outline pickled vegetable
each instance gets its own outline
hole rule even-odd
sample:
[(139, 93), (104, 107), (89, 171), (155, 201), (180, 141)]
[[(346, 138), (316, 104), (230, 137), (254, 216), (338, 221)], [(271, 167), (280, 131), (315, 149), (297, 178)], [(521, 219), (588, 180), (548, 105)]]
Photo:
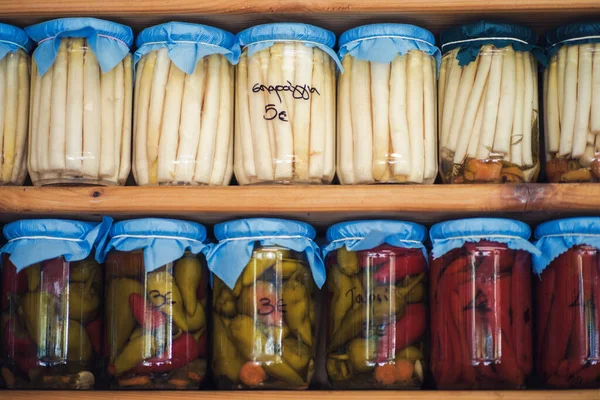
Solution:
[(187, 252), (182, 258), (150, 272), (138, 267), (143, 264), (143, 251), (138, 250), (131, 252), (110, 251), (106, 261), (107, 269), (106, 313), (107, 319), (108, 370), (113, 388), (159, 389), (197, 389), (204, 378), (206, 371), (207, 336), (206, 301), (207, 274), (199, 259)]
[(60, 257), (26, 267), (18, 273), (6, 255), (3, 264), (2, 344), (0, 351), (3, 367), (2, 374), (9, 388), (46, 389), (93, 389), (103, 367), (102, 355), (103, 317), (102, 313), (103, 273), (101, 266), (91, 258), (69, 263)]
[[(276, 247), (255, 247), (252, 257), (239, 278), (234, 289), (227, 287), (218, 277), (214, 276), (213, 305), (213, 355), (212, 365), (218, 387), (222, 389), (243, 388), (263, 388), (298, 389), (307, 388), (314, 372), (315, 358), (315, 321), (310, 317), (315, 309), (314, 297), (315, 285), (308, 265), (302, 254)], [(294, 265), (292, 274), (288, 269), (290, 265)], [(252, 275), (252, 280), (243, 278)]]
[[(427, 323), (427, 312), (425, 301), (427, 263), (420, 249), (403, 249), (384, 244), (372, 249), (354, 252), (342, 247), (328, 256), (327, 284), (329, 295), (329, 324), (327, 340), (327, 371), (333, 387), (337, 389), (363, 389), (374, 388), (385, 389), (418, 388), (423, 384), (426, 348), (425, 343), (425, 334)], [(357, 262), (358, 269), (351, 267)]]

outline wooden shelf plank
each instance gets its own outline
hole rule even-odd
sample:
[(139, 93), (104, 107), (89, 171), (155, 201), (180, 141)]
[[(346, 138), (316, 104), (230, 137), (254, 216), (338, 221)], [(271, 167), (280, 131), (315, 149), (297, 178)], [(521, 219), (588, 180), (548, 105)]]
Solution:
[(478, 399), (487, 400), (600, 400), (600, 390), (574, 390), (572, 391), (263, 391), (238, 391), (234, 392), (212, 391), (165, 392), (147, 391), (110, 391), (83, 392), (39, 391), (2, 391), (0, 394), (3, 400), (61, 400), (65, 399), (76, 400), (101, 400), (109, 398), (116, 400), (189, 400), (197, 399), (208, 400), (220, 400), (225, 398), (231, 400), (300, 400), (304, 399), (319, 400), (362, 400), (366, 398), (376, 400), (397, 400), (404, 399), (427, 400), (473, 400)]

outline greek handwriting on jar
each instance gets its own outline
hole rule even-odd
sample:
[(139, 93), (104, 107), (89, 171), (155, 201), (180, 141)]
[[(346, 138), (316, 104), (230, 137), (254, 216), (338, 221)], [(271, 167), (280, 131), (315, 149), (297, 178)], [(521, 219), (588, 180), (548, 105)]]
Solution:
[[(318, 89), (305, 84), (306, 85), (295, 85), (291, 82), (287, 80), (287, 84), (281, 85), (266, 85), (258, 83), (254, 84), (252, 89), (253, 93), (266, 92), (269, 94), (275, 94), (279, 100), (280, 104), (282, 103), (281, 92), (291, 92), (293, 100), (302, 100), (309, 101), (312, 94), (321, 95)], [(265, 113), (263, 117), (266, 120), (270, 121), (277, 118), (283, 122), (289, 122), (287, 112), (286, 110), (278, 110), (275, 104), (267, 104), (265, 107)]]
[[(356, 288), (355, 286), (347, 291), (345, 295), (346, 297), (350, 296), (352, 300), (353, 304), (352, 305), (356, 304), (375, 303), (389, 303), (390, 300), (387, 294), (371, 293), (365, 297), (360, 293), (355, 294)], [(388, 289), (386, 288), (384, 293), (388, 293)]]
[(269, 315), (276, 311), (281, 313), (285, 313), (286, 304), (285, 304), (283, 299), (278, 299), (275, 305), (272, 303), (270, 298), (266, 297), (259, 298), (259, 305), (257, 309), (257, 314), (262, 316)]

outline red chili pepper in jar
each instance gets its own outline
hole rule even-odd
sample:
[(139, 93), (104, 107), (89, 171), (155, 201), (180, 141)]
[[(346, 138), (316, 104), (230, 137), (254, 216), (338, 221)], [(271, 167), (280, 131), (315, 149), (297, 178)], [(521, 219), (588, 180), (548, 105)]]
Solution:
[(410, 252), (406, 252), (402, 255), (394, 254), (384, 263), (379, 266), (373, 275), (376, 282), (381, 283), (397, 282), (409, 275), (417, 275), (426, 271), (427, 267), (426, 260), (420, 250), (415, 250)]
[(161, 373), (183, 367), (198, 358), (200, 353), (198, 344), (194, 339), (192, 335), (188, 333), (184, 333), (173, 342), (170, 351), (164, 351), (161, 355), (146, 360), (140, 363), (133, 371), (137, 374), (145, 375), (153, 373)]
[(137, 322), (142, 326), (144, 330), (149, 330), (160, 327), (165, 325), (167, 321), (165, 315), (160, 311), (153, 308), (150, 302), (147, 303), (143, 297), (136, 293), (130, 293), (129, 300), (130, 307)]
[(102, 314), (95, 319), (86, 325), (85, 324), (85, 328), (91, 341), (92, 347), (94, 354), (98, 355), (102, 355), (102, 335), (103, 319)]
[(55, 296), (60, 297), (64, 291), (69, 279), (69, 263), (65, 261), (62, 257), (56, 257), (56, 258), (44, 261), (41, 264), (41, 290), (52, 294)]
[(421, 303), (407, 304), (404, 316), (396, 322), (395, 329), (395, 347), (399, 350), (404, 348), (412, 344), (417, 340), (424, 335), (426, 327), (427, 317), (427, 311), (425, 305)]

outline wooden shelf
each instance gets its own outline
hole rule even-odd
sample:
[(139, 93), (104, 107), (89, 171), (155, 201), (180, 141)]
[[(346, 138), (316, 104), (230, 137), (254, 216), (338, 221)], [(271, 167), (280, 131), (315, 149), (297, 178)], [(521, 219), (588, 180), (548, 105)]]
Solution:
[(4, 187), (0, 188), (0, 218), (5, 221), (21, 218), (56, 217), (97, 219), (102, 215), (109, 215), (119, 219), (134, 217), (155, 216), (191, 219), (210, 224), (230, 219), (255, 216), (274, 216), (300, 219), (312, 223), (321, 228), (342, 220), (368, 218), (400, 218), (428, 224), (441, 220), (475, 216), (497, 216), (512, 217), (534, 223), (553, 218), (574, 215), (591, 215), (600, 213), (600, 184), (528, 184), (524, 185), (436, 185), (414, 186), (389, 185), (367, 186), (309, 186), (191, 187), (91, 187), (84, 188), (68, 187)]
[(596, 0), (424, 0), (382, 0), (373, 2), (362, 0), (202, 0), (142, 0), (134, 1), (112, 0), (64, 0), (60, 1), (48, 0), (0, 0), (0, 16), (3, 21), (23, 26), (52, 18), (70, 16), (95, 16), (115, 20), (132, 26), (137, 30), (149, 25), (171, 20), (179, 20), (212, 24), (236, 33), (245, 28), (255, 24), (277, 21), (297, 21), (313, 23), (333, 30), (338, 33), (357, 25), (382, 21), (412, 23), (428, 28), (436, 33), (449, 26), (483, 18), (512, 21), (522, 23), (542, 31), (547, 28), (570, 21), (594, 19), (600, 15), (600, 3)]
[(32, 391), (6, 391), (0, 392), (3, 400), (62, 400), (66, 399), (75, 400), (103, 400), (108, 398), (116, 400), (221, 400), (225, 398), (232, 400), (300, 400), (306, 399), (317, 400), (361, 400), (365, 399), (382, 400), (399, 400), (403, 399), (426, 400), (521, 400), (525, 398), (529, 400), (600, 400), (600, 390), (574, 390), (572, 391), (334, 391), (271, 391), (259, 392), (241, 391), (237, 392), (199, 391), (177, 392), (130, 391), (108, 392), (104, 391), (90, 392)]

